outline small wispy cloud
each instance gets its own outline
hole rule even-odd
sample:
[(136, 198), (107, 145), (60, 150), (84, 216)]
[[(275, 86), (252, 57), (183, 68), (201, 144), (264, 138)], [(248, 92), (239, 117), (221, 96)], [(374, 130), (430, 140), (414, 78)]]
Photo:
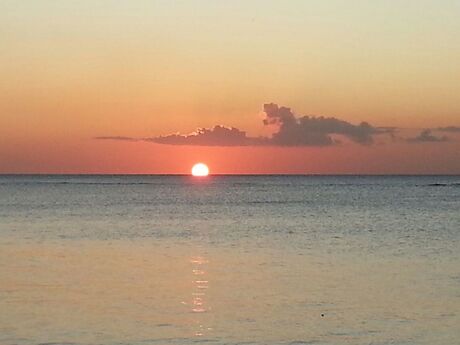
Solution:
[(99, 140), (110, 140), (127, 141), (137, 141), (142, 140), (142, 139), (130, 137), (122, 136), (97, 136), (99, 137), (94, 137), (94, 139)]
[(443, 132), (449, 132), (453, 133), (457, 132), (460, 133), (460, 126), (449, 126), (445, 127), (439, 127), (435, 129), (435, 130)]
[(425, 129), (420, 132), (420, 134), (414, 137), (406, 139), (407, 142), (415, 143), (420, 142), (444, 142), (449, 141), (449, 138), (445, 136), (437, 136), (433, 134), (431, 129)]

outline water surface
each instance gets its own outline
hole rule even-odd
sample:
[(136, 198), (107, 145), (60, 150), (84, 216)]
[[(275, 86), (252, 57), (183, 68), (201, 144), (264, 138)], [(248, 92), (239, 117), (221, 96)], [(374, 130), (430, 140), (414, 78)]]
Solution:
[(243, 344), (457, 344), (460, 334), (460, 176), (391, 176), (216, 176), (200, 179), (183, 176), (46, 176), (0, 176), (0, 344), (70, 343), (75, 344), (192, 344), (196, 343)]

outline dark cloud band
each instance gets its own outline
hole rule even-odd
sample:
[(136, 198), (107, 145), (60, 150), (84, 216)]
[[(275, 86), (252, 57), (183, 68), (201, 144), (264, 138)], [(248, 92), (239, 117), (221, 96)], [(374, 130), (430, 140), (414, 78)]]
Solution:
[(265, 118), (262, 123), (277, 127), (276, 132), (270, 137), (249, 137), (245, 132), (233, 127), (216, 126), (210, 129), (202, 128), (193, 133), (187, 135), (175, 134), (150, 138), (146, 140), (161, 144), (205, 146), (327, 146), (339, 143), (332, 135), (344, 136), (357, 143), (367, 145), (373, 143), (373, 135), (393, 132), (393, 129), (385, 128), (376, 128), (365, 122), (357, 125), (332, 117), (324, 117), (306, 116), (296, 117), (290, 108), (279, 106), (273, 103), (264, 105)]
[[(120, 136), (111, 136), (97, 137), (97, 139), (131, 141), (143, 140), (159, 144), (174, 145), (203, 146), (297, 146), (330, 146), (340, 143), (339, 137), (346, 138), (351, 141), (363, 145), (373, 145), (375, 135), (388, 134), (394, 139), (398, 128), (394, 127), (375, 127), (366, 122), (355, 124), (333, 117), (315, 116), (308, 115), (302, 116), (296, 116), (289, 107), (279, 106), (274, 103), (264, 104), (263, 110), (265, 114), (263, 125), (272, 126), (276, 129), (271, 137), (249, 137), (246, 132), (236, 128), (217, 125), (212, 128), (200, 128), (195, 132), (188, 134), (175, 134), (146, 138), (136, 138)], [(425, 129), (417, 137), (401, 139), (411, 143), (424, 142), (440, 142), (449, 141), (447, 137), (433, 135), (431, 129)], [(436, 131), (453, 132), (460, 132), (460, 127), (451, 126), (435, 128)]]

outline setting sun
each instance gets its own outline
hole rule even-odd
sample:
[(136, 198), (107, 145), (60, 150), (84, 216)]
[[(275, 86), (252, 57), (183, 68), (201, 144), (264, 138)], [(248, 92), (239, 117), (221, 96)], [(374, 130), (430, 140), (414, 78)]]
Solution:
[(205, 164), (201, 163), (197, 163), (192, 167), (192, 171), (191, 172), (193, 176), (208, 176), (209, 172), (209, 168)]

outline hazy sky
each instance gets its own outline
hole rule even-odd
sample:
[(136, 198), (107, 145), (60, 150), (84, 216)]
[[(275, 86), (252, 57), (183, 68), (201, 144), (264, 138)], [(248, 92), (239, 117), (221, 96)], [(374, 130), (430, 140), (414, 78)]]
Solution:
[[(249, 1), (0, 1), (0, 173), (58, 172), (75, 173), (185, 173), (195, 161), (206, 161), (215, 173), (460, 173), (460, 1), (363, 1)], [(228, 147), (228, 141), (200, 142), (160, 143), (157, 138), (180, 132), (187, 135), (199, 127), (212, 128), (217, 125), (239, 128), (249, 140)], [(283, 127), (283, 123), (264, 124), (264, 104), (271, 103), (291, 108), (296, 126)], [(276, 133), (298, 138), (294, 143), (276, 139)], [(94, 138), (119, 136), (137, 140), (102, 140)], [(313, 121), (311, 115), (332, 118), (332, 122)], [(364, 134), (359, 124), (365, 120), (372, 129)], [(397, 127), (384, 133), (381, 127)], [(442, 132), (437, 128), (454, 126)]]

